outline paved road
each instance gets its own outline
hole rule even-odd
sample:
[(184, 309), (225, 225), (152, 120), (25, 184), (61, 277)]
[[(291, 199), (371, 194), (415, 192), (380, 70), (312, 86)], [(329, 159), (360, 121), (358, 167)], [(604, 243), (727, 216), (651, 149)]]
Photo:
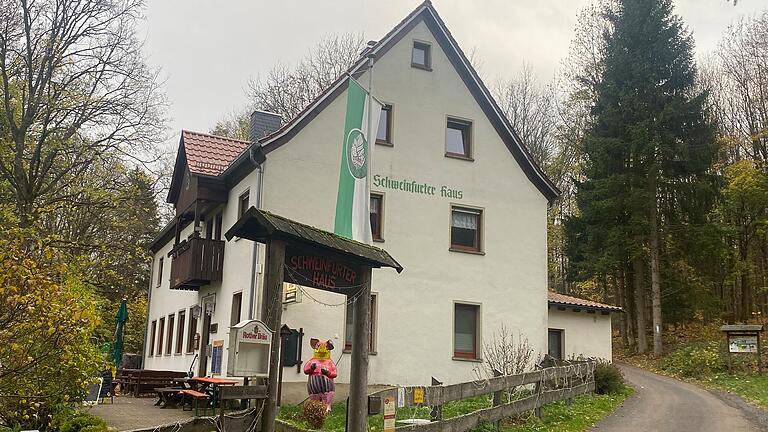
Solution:
[(658, 375), (644, 370), (622, 364), (619, 365), (627, 381), (635, 388), (636, 393), (624, 402), (620, 408), (595, 426), (592, 432), (636, 432), (640, 431), (669, 432), (691, 431), (696, 432), (749, 432), (766, 430), (756, 425), (754, 415), (744, 403), (671, 378)]

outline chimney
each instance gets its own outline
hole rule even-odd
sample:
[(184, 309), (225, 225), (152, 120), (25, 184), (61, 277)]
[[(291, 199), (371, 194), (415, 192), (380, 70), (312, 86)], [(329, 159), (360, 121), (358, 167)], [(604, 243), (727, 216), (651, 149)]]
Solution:
[(371, 41), (368, 41), (366, 46), (360, 53), (359, 59), (360, 58), (362, 58), (367, 56), (367, 55), (373, 48), (377, 43), (377, 41), (373, 40), (369, 40)]
[(256, 110), (251, 114), (250, 123), (250, 141), (255, 143), (280, 128), (282, 124), (282, 120), (281, 115), (264, 111)]

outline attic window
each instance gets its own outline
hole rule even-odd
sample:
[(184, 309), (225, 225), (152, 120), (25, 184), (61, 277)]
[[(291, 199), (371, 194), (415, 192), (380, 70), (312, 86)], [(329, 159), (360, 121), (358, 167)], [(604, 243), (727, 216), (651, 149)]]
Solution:
[(431, 71), (431, 48), (430, 44), (423, 42), (418, 41), (414, 41), (413, 45), (412, 54), (412, 61), (411, 66), (413, 67)]

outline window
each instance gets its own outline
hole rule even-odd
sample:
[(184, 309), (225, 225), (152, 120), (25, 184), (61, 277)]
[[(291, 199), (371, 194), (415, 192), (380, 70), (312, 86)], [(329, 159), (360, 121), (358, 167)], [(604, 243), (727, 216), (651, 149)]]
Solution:
[(185, 325), (185, 315), (186, 315), (184, 310), (178, 312), (178, 318), (175, 351), (176, 354), (181, 354), (183, 349), (183, 340)]
[(242, 217), (244, 213), (248, 210), (249, 206), (249, 190), (247, 190), (242, 194), (240, 196), (238, 202), (238, 219)]
[(231, 309), (231, 313), (230, 326), (233, 326), (240, 322), (241, 318), (242, 295), (242, 291), (233, 295)]
[(472, 123), (468, 121), (448, 118), (446, 128), (446, 136), (445, 155), (449, 157), (453, 157), (471, 160), (471, 129)]
[(165, 318), (160, 318), (159, 321), (159, 329), (157, 343), (157, 349), (156, 354), (158, 355), (162, 355), (163, 349), (164, 336), (165, 324)]
[(563, 335), (564, 331), (559, 329), (548, 329), (548, 352), (549, 356), (559, 360), (563, 360)]
[(382, 241), (383, 239), (382, 235), (383, 229), (383, 195), (379, 194), (371, 194), (370, 201), (370, 219), (373, 241)]
[(431, 70), (431, 45), (425, 42), (414, 41), (412, 52), (412, 61), (411, 65), (414, 67), (427, 70)]
[(454, 303), (454, 358), (467, 359), (479, 359), (478, 350), (479, 306), (478, 305)]
[[(377, 311), (377, 295), (372, 293), (370, 301), (370, 315), (371, 313), (370, 329), (369, 352), (373, 353), (376, 349), (376, 333)], [(354, 304), (347, 304), (346, 308), (345, 331), (345, 343), (344, 350), (348, 351), (352, 349), (353, 330), (353, 318)]]
[(151, 328), (149, 340), (149, 347), (148, 356), (153, 356), (155, 348), (155, 341), (157, 325), (157, 321), (153, 320), (151, 323)]
[(389, 145), (393, 145), (392, 134), (392, 105), (384, 105), (381, 110), (376, 140), (377, 144)]
[(220, 375), (221, 373), (222, 362), (223, 352), (223, 340), (213, 341), (212, 348), (211, 371), (212, 375)]
[(197, 326), (197, 319), (194, 315), (193, 308), (190, 308), (189, 315), (189, 322), (187, 340), (187, 353), (192, 353), (195, 349), (195, 338)]
[(156, 287), (158, 287), (161, 285), (163, 274), (163, 267), (164, 261), (163, 256), (159, 258), (158, 270), (157, 274)]
[(165, 355), (170, 355), (172, 350), (173, 342), (174, 324), (175, 316), (176, 315), (172, 314), (168, 316), (168, 325), (167, 338), (165, 350)]
[(457, 207), (451, 207), (451, 241), (450, 250), (470, 252), (481, 252), (481, 248), (482, 210)]

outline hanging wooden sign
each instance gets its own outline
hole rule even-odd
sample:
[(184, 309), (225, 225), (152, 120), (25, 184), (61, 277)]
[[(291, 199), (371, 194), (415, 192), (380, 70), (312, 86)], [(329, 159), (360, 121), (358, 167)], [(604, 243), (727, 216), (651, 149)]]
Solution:
[(316, 253), (312, 251), (288, 247), (285, 254), (285, 265), (284, 278), (285, 282), (331, 291), (343, 291), (349, 288), (357, 288), (360, 284), (360, 271), (359, 266), (347, 261), (330, 256), (326, 253)]

